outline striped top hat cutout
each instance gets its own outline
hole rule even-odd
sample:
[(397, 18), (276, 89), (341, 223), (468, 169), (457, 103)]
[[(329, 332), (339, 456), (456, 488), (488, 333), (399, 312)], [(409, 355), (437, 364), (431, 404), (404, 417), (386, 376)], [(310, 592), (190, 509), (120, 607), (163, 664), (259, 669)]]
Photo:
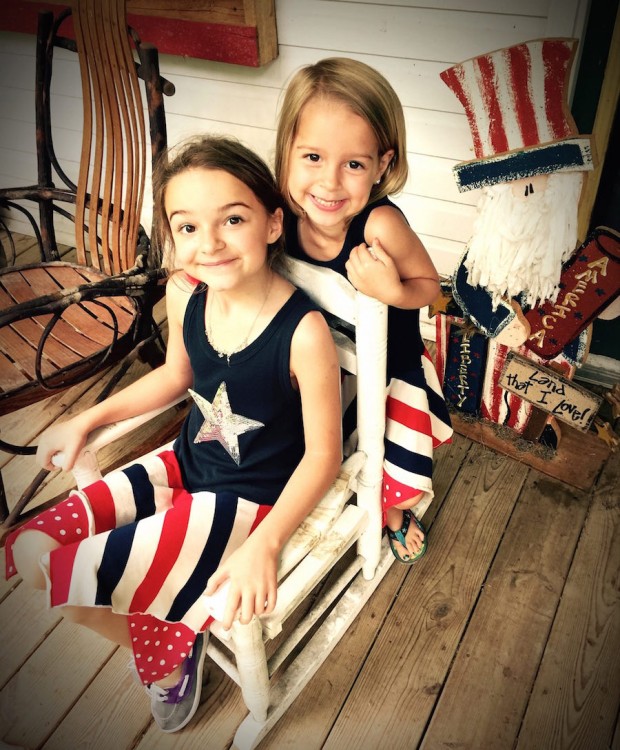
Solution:
[(540, 174), (564, 171), (586, 171), (594, 168), (591, 136), (579, 136), (567, 102), (567, 85), (577, 43), (576, 39), (537, 39), (478, 56), (444, 70), (440, 76), (461, 102), (467, 116), (473, 140), (476, 159), (458, 164), (454, 168), (457, 184), (461, 192), (472, 189)]

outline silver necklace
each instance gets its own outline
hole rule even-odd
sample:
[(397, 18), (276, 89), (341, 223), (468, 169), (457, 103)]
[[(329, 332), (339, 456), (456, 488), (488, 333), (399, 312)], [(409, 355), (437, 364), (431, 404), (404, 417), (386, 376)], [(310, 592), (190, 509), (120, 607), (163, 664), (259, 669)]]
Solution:
[(208, 308), (205, 327), (205, 334), (209, 342), (214, 350), (220, 358), (226, 357), (228, 366), (230, 366), (230, 360), (233, 355), (241, 351), (246, 347), (254, 329), (270, 295), (273, 282), (273, 274), (271, 274), (268, 287), (263, 300), (258, 310), (246, 335), (236, 348), (229, 350), (224, 350), (215, 345), (212, 328), (212, 320), (213, 300), (210, 296), (208, 299)]

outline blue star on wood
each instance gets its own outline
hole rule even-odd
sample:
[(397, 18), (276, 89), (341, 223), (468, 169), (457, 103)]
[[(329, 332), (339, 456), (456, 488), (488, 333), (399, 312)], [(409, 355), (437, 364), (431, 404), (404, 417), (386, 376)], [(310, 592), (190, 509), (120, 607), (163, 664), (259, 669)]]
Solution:
[(222, 445), (238, 466), (240, 462), (240, 456), (238, 436), (244, 433), (265, 426), (262, 422), (250, 419), (232, 412), (230, 405), (225, 382), (223, 381), (219, 386), (212, 403), (191, 389), (187, 389), (196, 403), (205, 419), (195, 438), (194, 443), (216, 440)]

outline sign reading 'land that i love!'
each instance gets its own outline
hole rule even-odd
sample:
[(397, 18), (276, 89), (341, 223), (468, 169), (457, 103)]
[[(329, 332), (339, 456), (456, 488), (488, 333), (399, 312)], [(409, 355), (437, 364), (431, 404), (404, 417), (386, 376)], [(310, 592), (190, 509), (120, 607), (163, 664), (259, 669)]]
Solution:
[(578, 386), (562, 377), (557, 373), (511, 351), (507, 357), (499, 382), (502, 387), (576, 428), (587, 430), (598, 412), (602, 398)]

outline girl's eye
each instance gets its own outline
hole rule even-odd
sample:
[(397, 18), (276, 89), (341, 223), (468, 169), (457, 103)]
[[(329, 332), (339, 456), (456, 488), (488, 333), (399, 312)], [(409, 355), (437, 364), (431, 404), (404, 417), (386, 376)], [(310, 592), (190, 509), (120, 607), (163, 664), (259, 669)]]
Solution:
[(361, 163), (357, 161), (350, 161), (349, 163), (348, 161), (348, 166), (353, 170), (360, 170), (364, 169), (364, 165)]
[(313, 162), (318, 162), (320, 158), (318, 154), (314, 153), (309, 153), (311, 154), (307, 154), (305, 158), (310, 161)]
[(195, 226), (190, 224), (184, 224), (180, 226), (179, 227), (177, 231), (182, 234), (190, 234), (194, 232), (195, 230)]
[(231, 225), (237, 225), (242, 223), (243, 222), (243, 218), (239, 216), (230, 216), (225, 222)]

